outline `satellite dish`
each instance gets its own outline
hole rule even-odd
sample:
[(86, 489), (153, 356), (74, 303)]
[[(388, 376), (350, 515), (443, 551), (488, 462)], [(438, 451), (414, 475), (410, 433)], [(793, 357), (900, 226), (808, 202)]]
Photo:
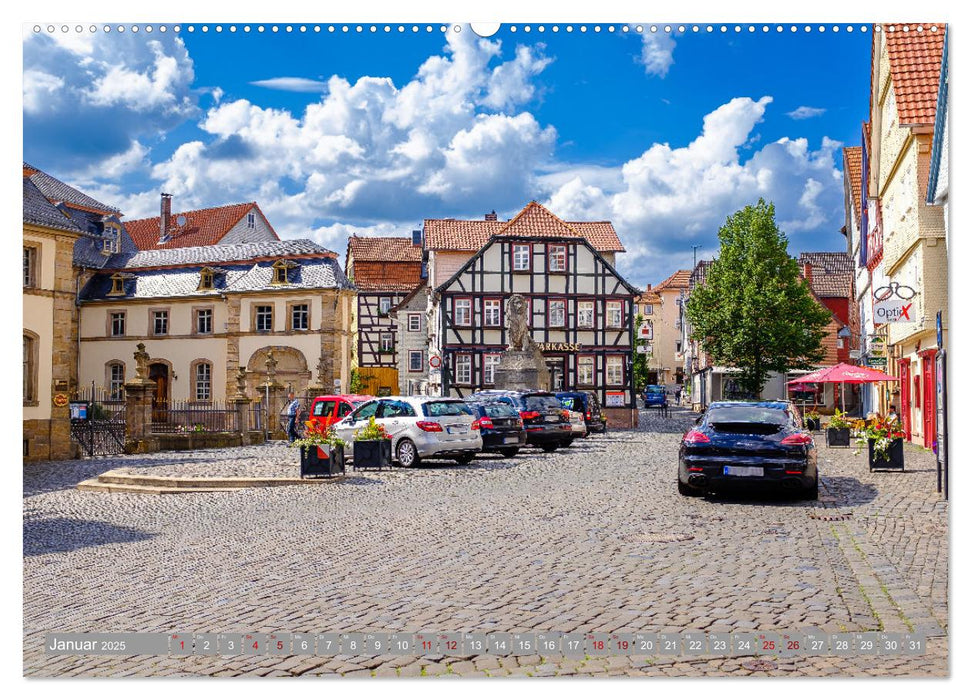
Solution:
[(178, 226), (181, 227), (185, 226), (187, 220), (185, 216), (180, 214), (177, 218), (176, 221)]

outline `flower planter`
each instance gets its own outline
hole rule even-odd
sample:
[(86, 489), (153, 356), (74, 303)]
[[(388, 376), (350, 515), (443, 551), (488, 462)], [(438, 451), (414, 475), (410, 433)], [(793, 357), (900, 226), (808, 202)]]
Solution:
[(380, 440), (357, 440), (353, 442), (354, 470), (391, 468), (391, 441), (386, 439)]
[(821, 418), (806, 418), (806, 426), (807, 430), (817, 432), (821, 430)]
[(301, 478), (312, 477), (327, 477), (345, 474), (344, 451), (342, 446), (320, 445), (322, 446), (301, 447)]
[(868, 448), (869, 466), (870, 472), (877, 469), (890, 470), (904, 470), (904, 462), (903, 439), (898, 438), (891, 441), (890, 445), (887, 450), (887, 460), (875, 454), (875, 440), (871, 439), (868, 440)]
[(850, 447), (850, 428), (846, 428), (827, 428), (826, 434), (827, 438), (827, 445), (830, 447)]

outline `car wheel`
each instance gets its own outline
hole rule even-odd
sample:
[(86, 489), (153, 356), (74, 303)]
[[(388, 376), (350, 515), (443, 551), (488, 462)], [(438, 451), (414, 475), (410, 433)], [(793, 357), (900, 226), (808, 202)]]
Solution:
[(502, 456), (506, 458), (511, 458), (516, 456), (519, 452), (519, 448), (510, 448), (508, 449), (503, 449), (499, 451)]
[(804, 492), (804, 499), (814, 501), (818, 500), (819, 486), (818, 480), (818, 476), (817, 476), (812, 487), (807, 488)]
[(475, 456), (475, 453), (468, 453), (455, 457), (456, 462), (461, 465), (466, 465), (472, 462)]
[(695, 497), (703, 496), (703, 492), (688, 485), (683, 483), (679, 478), (678, 483), (678, 491), (681, 496)]
[(414, 443), (408, 439), (403, 439), (398, 443), (397, 450), (397, 460), (400, 465), (405, 468), (410, 468), (420, 466), (421, 459)]
[(573, 443), (573, 439), (569, 439), (569, 440), (564, 441), (561, 443), (561, 447), (566, 448), (570, 447)]
[(548, 443), (550, 444), (545, 444), (540, 447), (544, 452), (551, 453), (557, 449), (559, 445), (556, 443)]

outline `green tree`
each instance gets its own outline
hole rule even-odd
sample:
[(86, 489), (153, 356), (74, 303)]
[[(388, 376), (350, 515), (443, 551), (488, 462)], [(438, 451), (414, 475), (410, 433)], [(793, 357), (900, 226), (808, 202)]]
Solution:
[(644, 322), (643, 314), (637, 313), (635, 320), (635, 351), (633, 362), (634, 383), (636, 391), (642, 391), (648, 382), (648, 355), (644, 353), (640, 353), (636, 352), (636, 346), (640, 346), (645, 343), (639, 339), (640, 329)]
[(823, 358), (822, 338), (833, 316), (814, 297), (807, 282), (800, 277), (798, 263), (788, 255), (786, 235), (776, 226), (774, 205), (761, 199), (755, 206), (750, 205), (730, 216), (719, 231), (720, 253), (707, 272), (705, 284), (693, 289), (685, 310), (692, 326), (692, 337), (700, 341), (715, 363), (742, 370), (736, 379), (743, 390), (758, 397), (771, 372), (785, 372), (792, 369), (806, 369)]

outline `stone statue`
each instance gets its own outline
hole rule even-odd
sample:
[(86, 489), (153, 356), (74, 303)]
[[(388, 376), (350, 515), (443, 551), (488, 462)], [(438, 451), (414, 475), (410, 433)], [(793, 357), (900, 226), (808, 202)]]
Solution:
[(138, 343), (134, 354), (134, 358), (136, 363), (136, 368), (135, 379), (143, 381), (149, 380), (149, 364), (150, 356), (146, 351), (146, 347), (144, 343)]
[(267, 383), (270, 384), (274, 383), (275, 377), (275, 371), (278, 361), (274, 358), (272, 348), (267, 352), (267, 356), (265, 363), (267, 370)]
[(515, 351), (529, 350), (532, 343), (532, 338), (529, 331), (528, 318), (528, 304), (525, 298), (519, 294), (513, 294), (505, 303), (505, 312), (508, 336), (509, 349)]
[(239, 366), (235, 374), (235, 380), (237, 392), (237, 396), (244, 397), (246, 396), (246, 378), (247, 374), (245, 369), (241, 366)]

